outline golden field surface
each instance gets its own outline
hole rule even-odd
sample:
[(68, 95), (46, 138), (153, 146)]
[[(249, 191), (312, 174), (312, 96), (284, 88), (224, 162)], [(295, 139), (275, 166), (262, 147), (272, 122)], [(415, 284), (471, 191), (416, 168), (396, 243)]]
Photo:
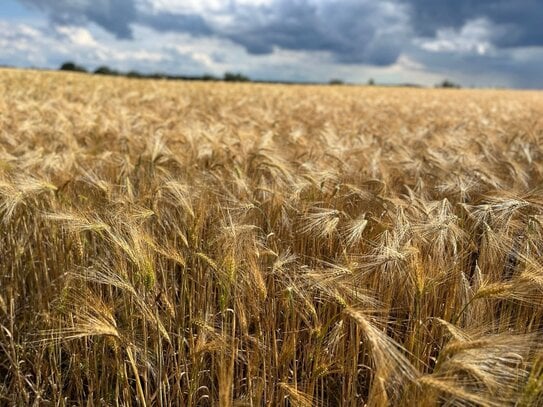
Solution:
[(411, 406), (530, 406), (543, 404), (543, 93), (514, 91), (412, 89), (342, 86), (301, 86), (154, 81), (49, 72), (0, 70), (0, 405), (88, 406)]

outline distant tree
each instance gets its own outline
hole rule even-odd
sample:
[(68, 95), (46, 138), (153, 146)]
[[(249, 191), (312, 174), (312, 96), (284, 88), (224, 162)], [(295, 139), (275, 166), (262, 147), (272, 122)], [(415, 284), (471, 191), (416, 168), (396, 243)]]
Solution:
[(461, 86), (447, 79), (444, 79), (442, 82), (437, 85), (436, 86), (436, 87), (441, 88), (461, 88)]
[(250, 78), (240, 73), (236, 73), (226, 72), (224, 75), (223, 79), (224, 81), (235, 82), (246, 82), (250, 81)]
[(67, 71), (82, 72), (87, 72), (87, 70), (83, 67), (74, 63), (75, 62), (65, 62), (60, 66), (59, 70)]
[(99, 66), (94, 72), (94, 74), (105, 75), (119, 75), (119, 72), (106, 66)]
[(132, 70), (127, 73), (126, 76), (130, 78), (141, 78), (146, 76), (137, 71)]
[(205, 74), (200, 78), (204, 81), (215, 81), (219, 79), (213, 75), (209, 74)]
[(330, 80), (329, 79), (329, 84), (332, 85), (343, 85), (344, 83), (344, 81), (340, 79), (335, 78)]
[(370, 78), (367, 83), (369, 86), (374, 86), (375, 84), (375, 82), (373, 78)]

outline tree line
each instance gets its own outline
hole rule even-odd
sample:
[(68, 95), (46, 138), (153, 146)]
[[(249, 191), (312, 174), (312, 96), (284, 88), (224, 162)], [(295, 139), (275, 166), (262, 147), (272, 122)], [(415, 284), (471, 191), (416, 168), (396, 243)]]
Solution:
[(97, 67), (94, 71), (90, 71), (82, 66), (70, 61), (62, 64), (58, 69), (62, 71), (67, 71), (87, 73), (92, 73), (98, 75), (123, 76), (131, 78), (154, 79), (185, 80), (224, 81), (235, 82), (248, 82), (252, 80), (249, 77), (241, 73), (226, 72), (221, 78), (213, 75), (207, 74), (191, 76), (185, 75), (175, 75), (160, 73), (154, 73), (148, 74), (133, 70), (125, 72), (114, 69), (104, 65)]
[[(226, 72), (221, 78), (210, 74), (197, 75), (193, 76), (181, 75), (175, 75), (160, 73), (154, 73), (148, 74), (133, 70), (126, 72), (116, 70), (104, 65), (98, 67), (93, 71), (89, 71), (84, 67), (73, 62), (69, 61), (62, 64), (58, 70), (75, 72), (92, 73), (98, 75), (123, 76), (130, 78), (153, 79), (184, 80), (216, 81), (239, 82), (254, 82), (296, 84), (301, 82), (277, 81), (260, 81), (262, 80), (253, 81), (247, 76), (241, 73)], [(436, 88), (462, 88), (459, 84), (453, 82), (445, 78), (443, 81), (435, 85)], [(327, 83), (331, 85), (343, 85), (346, 83), (342, 79), (333, 78)], [(394, 85), (396, 86), (413, 87), (420, 87), (420, 85), (406, 83)], [(367, 83), (368, 86), (376, 85), (375, 79), (370, 78)], [(319, 84), (316, 82), (302, 82), (305, 84)]]

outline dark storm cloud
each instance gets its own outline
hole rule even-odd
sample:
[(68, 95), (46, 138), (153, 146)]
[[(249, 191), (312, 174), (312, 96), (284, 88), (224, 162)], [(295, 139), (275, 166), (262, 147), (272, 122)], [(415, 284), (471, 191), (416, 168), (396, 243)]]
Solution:
[(543, 4), (541, 0), (458, 0), (454, 1), (446, 0), (402, 0), (409, 6), (413, 29), (422, 36), (433, 36), (438, 29), (445, 27), (461, 28), (469, 19), (486, 18), (500, 28), (494, 34), (493, 41), (496, 46), (501, 47), (543, 46)]
[(194, 14), (179, 14), (164, 12), (154, 14), (140, 14), (138, 17), (137, 22), (141, 24), (152, 28), (157, 31), (162, 32), (170, 31), (179, 32), (187, 32), (194, 36), (210, 35), (214, 33), (202, 16)]
[(407, 26), (405, 15), (401, 9), (389, 7), (391, 3), (385, 2), (363, 1), (324, 2), (318, 3), (303, 0), (279, 0), (269, 6), (251, 7), (235, 13), (232, 26), (223, 28), (222, 34), (235, 42), (244, 46), (251, 54), (266, 54), (272, 52), (273, 47), (299, 51), (321, 51), (330, 52), (338, 62), (351, 63), (367, 63), (375, 65), (388, 65), (395, 62), (401, 51)]
[(134, 0), (19, 0), (24, 4), (46, 12), (53, 23), (71, 25), (81, 25), (91, 21), (121, 39), (132, 39), (132, 23), (140, 23), (160, 32), (169, 31), (187, 32), (193, 35), (208, 35), (213, 34), (202, 16), (190, 14), (176, 14), (165, 12), (154, 14), (141, 13), (137, 8)]
[(535, 47), (519, 49), (508, 48), (496, 53), (485, 55), (474, 53), (459, 53), (449, 52), (433, 53), (416, 50), (410, 55), (426, 67), (431, 67), (432, 71), (440, 74), (444, 77), (454, 77), (467, 86), (491, 86), (523, 88), (543, 88), (543, 78), (541, 74), (541, 68), (543, 61), (543, 48)]
[(102, 27), (113, 34), (118, 38), (128, 39), (132, 38), (132, 31), (130, 25), (137, 17), (137, 11), (133, 0), (39, 0), (20, 0), (20, 2), (29, 6), (40, 10), (47, 13), (50, 19), (55, 23), (77, 25), (92, 22)]
[(215, 21), (212, 15), (181, 14), (165, 12), (153, 13), (138, 10), (134, 0), (19, 0), (47, 12), (53, 22), (74, 25), (93, 22), (120, 38), (132, 38), (131, 24), (136, 23), (150, 27), (157, 31), (175, 31), (198, 35), (206, 35), (228, 39), (242, 46), (251, 54), (270, 54), (275, 47), (289, 50), (329, 52), (336, 61), (346, 63), (366, 63), (376, 65), (391, 65), (398, 58), (405, 40), (408, 23), (405, 10), (389, 1), (357, 0), (316, 2), (311, 0), (278, 0), (269, 5), (252, 6), (247, 4), (239, 5), (231, 1), (225, 9), (230, 21), (225, 24)]
[(435, 72), (445, 71), (469, 73), (471, 68), (511, 76), (521, 73), (524, 80), (536, 80), (535, 68), (543, 58), (539, 51), (529, 62), (515, 57), (514, 51), (528, 47), (543, 48), (543, 0), (344, 0), (275, 0), (269, 3), (253, 5), (232, 0), (225, 0), (222, 8), (186, 7), (187, 13), (183, 14), (167, 7), (155, 9), (152, 0), (18, 0), (46, 13), (53, 23), (81, 25), (91, 22), (100, 26), (120, 39), (132, 39), (132, 25), (139, 24), (160, 32), (170, 31), (230, 40), (246, 49), (249, 54), (258, 55), (271, 54), (275, 48), (297, 51), (318, 51), (328, 53), (336, 63), (387, 66), (394, 64), (402, 54), (419, 63), (426, 71)]

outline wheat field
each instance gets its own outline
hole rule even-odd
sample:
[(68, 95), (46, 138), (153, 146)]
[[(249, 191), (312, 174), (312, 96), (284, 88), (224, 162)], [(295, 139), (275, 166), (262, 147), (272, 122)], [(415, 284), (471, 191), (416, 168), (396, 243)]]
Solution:
[(543, 93), (499, 90), (451, 90), (337, 86), (300, 86), (156, 81), (2, 69), (0, 81), (0, 405), (86, 406), (543, 406)]

